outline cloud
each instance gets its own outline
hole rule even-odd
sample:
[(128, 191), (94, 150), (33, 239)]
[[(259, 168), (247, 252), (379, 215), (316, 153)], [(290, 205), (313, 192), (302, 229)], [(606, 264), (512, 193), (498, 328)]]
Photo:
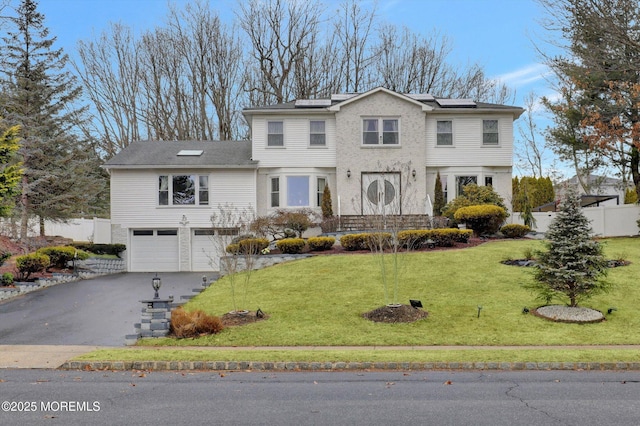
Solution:
[(534, 63), (514, 71), (496, 76), (495, 79), (496, 79), (509, 86), (513, 86), (518, 87), (527, 85), (543, 79), (551, 72), (546, 65), (539, 63)]

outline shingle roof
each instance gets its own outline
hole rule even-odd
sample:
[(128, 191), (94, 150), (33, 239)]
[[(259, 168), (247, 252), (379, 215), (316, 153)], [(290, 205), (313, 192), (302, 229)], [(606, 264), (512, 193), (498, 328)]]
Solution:
[[(147, 168), (151, 166), (161, 168), (187, 167), (192, 168), (255, 168), (258, 163), (251, 159), (251, 141), (139, 141), (131, 143), (119, 153), (102, 166), (107, 169), (140, 168)], [(202, 155), (177, 155), (182, 150), (195, 151), (202, 151)]]

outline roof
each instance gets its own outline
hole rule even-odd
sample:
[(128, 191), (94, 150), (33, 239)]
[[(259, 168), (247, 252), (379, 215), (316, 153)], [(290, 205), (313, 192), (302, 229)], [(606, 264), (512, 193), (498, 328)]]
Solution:
[(131, 143), (102, 166), (107, 169), (160, 168), (256, 168), (258, 162), (251, 160), (251, 141), (139, 141)]
[(475, 102), (469, 99), (451, 99), (437, 98), (427, 94), (402, 94), (382, 87), (378, 87), (366, 92), (333, 95), (329, 98), (321, 98), (310, 100), (300, 99), (293, 101), (278, 104), (245, 108), (242, 114), (249, 115), (256, 113), (329, 113), (339, 111), (342, 106), (379, 92), (390, 94), (422, 107), (423, 111), (438, 112), (486, 112), (507, 112), (513, 114), (515, 120), (525, 111), (522, 107), (482, 102)]

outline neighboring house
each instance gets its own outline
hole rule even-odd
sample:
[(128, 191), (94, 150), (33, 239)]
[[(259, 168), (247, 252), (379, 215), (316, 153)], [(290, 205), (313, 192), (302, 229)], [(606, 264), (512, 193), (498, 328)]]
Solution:
[(586, 206), (617, 205), (624, 204), (626, 188), (621, 179), (607, 177), (605, 176), (591, 174), (582, 179), (585, 183), (586, 188), (581, 184), (579, 179), (575, 175), (571, 178), (556, 185), (556, 199), (561, 199), (565, 192), (566, 186), (571, 186), (577, 189), (579, 194), (587, 201), (582, 204)]
[[(225, 204), (254, 209), (260, 217), (280, 209), (308, 208), (320, 212), (321, 196), (326, 184), (331, 189), (334, 214), (348, 215), (389, 214), (432, 214), (429, 201), (433, 199), (436, 174), (440, 173), (447, 201), (454, 199), (465, 184), (492, 185), (508, 204), (511, 199), (513, 140), (513, 123), (523, 112), (523, 108), (455, 99), (437, 99), (427, 94), (400, 94), (384, 88), (377, 88), (362, 94), (338, 94), (329, 99), (301, 100), (270, 106), (244, 109), (243, 113), (251, 129), (252, 142), (134, 142), (104, 165), (111, 175), (112, 242), (127, 243), (128, 268), (132, 271), (195, 271), (212, 269), (211, 263), (204, 260), (215, 257), (215, 253), (206, 253), (204, 234), (212, 232), (210, 218), (217, 206)], [(178, 155), (181, 149), (192, 155)]]

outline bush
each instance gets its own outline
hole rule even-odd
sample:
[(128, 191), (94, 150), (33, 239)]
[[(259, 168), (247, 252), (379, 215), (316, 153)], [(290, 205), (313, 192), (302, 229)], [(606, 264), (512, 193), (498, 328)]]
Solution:
[(457, 225), (455, 217), (455, 213), (459, 208), (475, 205), (495, 205), (500, 207), (507, 211), (504, 201), (500, 195), (495, 192), (492, 186), (479, 186), (475, 184), (470, 184), (463, 187), (463, 195), (458, 196), (446, 205), (442, 211), (442, 215), (450, 219), (450, 225), (453, 226)]
[(365, 240), (366, 248), (373, 250), (387, 249), (393, 247), (393, 238), (391, 233), (381, 232), (371, 233), (365, 234)]
[(433, 232), (432, 230), (406, 230), (398, 232), (397, 236), (398, 240), (398, 244), (402, 247), (409, 249), (417, 249), (425, 246), (428, 240), (431, 239)]
[(273, 219), (274, 225), (283, 230), (283, 232), (287, 237), (287, 231), (291, 232), (292, 231), (298, 235), (293, 235), (301, 238), (304, 231), (314, 225), (310, 217), (314, 213), (305, 209), (295, 211), (279, 210)]
[(83, 243), (73, 243), (72, 246), (80, 250), (81, 250), (98, 255), (113, 255), (119, 258), (121, 253), (126, 250), (126, 244), (105, 244)]
[(359, 234), (349, 234), (345, 235), (340, 238), (340, 243), (346, 251), (351, 251), (364, 250), (369, 248), (366, 244), (366, 238), (368, 234), (364, 233)]
[(455, 213), (454, 217), (457, 222), (464, 223), (478, 235), (493, 234), (497, 232), (507, 216), (505, 209), (495, 205), (472, 205), (474, 206), (460, 207)]
[(335, 242), (335, 237), (312, 237), (307, 240), (307, 242), (311, 251), (319, 251), (328, 250), (332, 248)]
[(45, 254), (35, 253), (28, 254), (16, 257), (16, 267), (18, 274), (18, 281), (24, 281), (28, 280), (31, 274), (43, 271), (49, 266), (50, 262), (49, 256)]
[(232, 254), (247, 254), (256, 255), (261, 253), (263, 249), (267, 248), (269, 245), (269, 241), (265, 238), (260, 238), (246, 237), (236, 242), (234, 242), (226, 247), (225, 252)]
[(279, 250), (283, 253), (290, 254), (300, 254), (305, 245), (305, 241), (300, 238), (288, 238), (281, 240), (277, 241), (276, 245)]
[(187, 312), (182, 307), (178, 307), (171, 314), (170, 330), (173, 335), (178, 338), (183, 338), (198, 337), (207, 334), (216, 334), (222, 331), (224, 327), (220, 318), (207, 314), (203, 310), (198, 310)]
[(531, 229), (529, 226), (517, 224), (508, 224), (500, 228), (500, 232), (507, 238), (521, 238), (525, 236)]
[(63, 269), (67, 267), (68, 262), (72, 261), (75, 257), (80, 260), (85, 260), (89, 258), (89, 253), (71, 246), (54, 246), (52, 247), (46, 247), (38, 249), (35, 253), (49, 255), (50, 263), (47, 269), (54, 267), (56, 268)]
[(339, 219), (336, 217), (332, 217), (323, 219), (320, 225), (320, 227), (323, 233), (327, 233), (336, 232), (339, 226)]
[[(461, 230), (454, 228), (443, 228), (432, 230), (431, 237), (434, 242), (436, 246), (443, 247), (449, 247), (454, 246), (456, 242), (460, 239)], [(470, 235), (471, 231), (468, 232)]]
[(11, 257), (12, 253), (8, 252), (0, 252), (0, 266), (1, 266)]
[(461, 243), (468, 243), (470, 239), (473, 235), (473, 231), (472, 230), (460, 229), (454, 229), (454, 231), (458, 231), (453, 233), (455, 238), (455, 241)]
[(14, 282), (14, 276), (11, 272), (7, 272), (1, 275), (3, 276), (0, 279), (0, 285), (3, 286), (9, 286), (13, 284)]

